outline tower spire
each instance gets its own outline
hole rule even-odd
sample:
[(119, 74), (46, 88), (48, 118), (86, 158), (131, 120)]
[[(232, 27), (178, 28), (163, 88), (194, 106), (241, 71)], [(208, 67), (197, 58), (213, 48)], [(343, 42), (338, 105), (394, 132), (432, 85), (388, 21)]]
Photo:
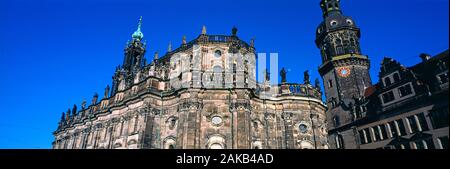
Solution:
[(139, 20), (137, 30), (132, 34), (132, 38), (134, 39), (141, 40), (143, 37), (144, 36), (142, 32), (141, 33), (142, 19), (142, 15)]
[(201, 34), (204, 35), (206, 35), (207, 32), (206, 27), (207, 26), (203, 25)]
[(321, 0), (320, 5), (321, 8), (323, 12), (323, 17), (325, 17), (336, 14), (342, 14), (342, 11), (340, 9), (340, 0)]
[(172, 45), (170, 40), (169, 42), (167, 52), (172, 52)]

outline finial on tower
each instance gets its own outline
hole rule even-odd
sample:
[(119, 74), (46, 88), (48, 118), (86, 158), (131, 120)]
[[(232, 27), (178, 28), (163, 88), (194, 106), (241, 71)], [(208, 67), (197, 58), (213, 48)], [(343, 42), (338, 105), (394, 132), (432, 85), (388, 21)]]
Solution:
[(158, 60), (158, 52), (155, 52), (154, 56), (154, 60)]
[(323, 13), (323, 17), (326, 17), (333, 14), (342, 14), (342, 13), (340, 9), (340, 0), (321, 0), (320, 5), (320, 6), (322, 9)]
[(186, 36), (183, 36), (182, 39), (182, 45), (186, 45)]
[(134, 39), (141, 40), (143, 37), (144, 36), (142, 32), (141, 33), (142, 19), (142, 15), (139, 20), (137, 30), (132, 34), (132, 38)]
[(232, 36), (236, 36), (237, 34), (237, 30), (236, 26), (233, 26), (232, 31)]
[(207, 32), (206, 27), (207, 26), (203, 25), (201, 34), (204, 35), (206, 35)]
[(304, 71), (304, 84), (311, 84), (310, 81), (310, 79), (309, 70), (305, 70), (307, 71)]
[(171, 41), (169, 41), (167, 52), (172, 52), (172, 48)]

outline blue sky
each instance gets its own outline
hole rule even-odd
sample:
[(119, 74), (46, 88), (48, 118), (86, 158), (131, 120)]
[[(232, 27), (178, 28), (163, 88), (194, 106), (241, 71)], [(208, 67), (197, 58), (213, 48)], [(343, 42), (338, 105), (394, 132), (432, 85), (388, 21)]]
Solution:
[[(74, 104), (79, 105), (85, 97), (89, 102), (95, 92), (102, 93), (105, 86), (111, 83), (111, 77), (116, 66), (122, 63), (124, 45), (135, 29), (139, 16), (143, 15), (143, 25), (142, 30), (147, 41), (147, 58), (151, 58), (154, 51), (165, 52), (170, 40), (175, 48), (181, 43), (181, 37), (186, 34), (188, 41), (198, 36), (202, 25), (207, 25), (208, 34), (230, 34), (233, 26), (239, 27), (238, 36), (242, 39), (248, 41), (254, 36), (257, 52), (279, 53), (279, 67), (285, 67), (291, 70), (287, 76), (289, 82), (300, 82), (303, 78), (303, 71), (309, 68), (312, 78), (319, 77), (317, 69), (321, 62), (319, 51), (314, 44), (315, 30), (322, 18), (318, 0), (235, 1), (187, 1), (87, 0), (68, 0), (64, 1), (50, 0), (16, 0), (7, 2), (3, 0), (0, 4), (0, 71), (3, 75), (0, 79), (0, 148), (50, 148), (53, 140), (52, 133), (55, 129), (61, 114)], [(448, 49), (449, 15), (448, 0), (340, 0), (345, 15), (352, 16), (362, 32), (361, 44), (362, 52), (370, 57), (372, 66), (370, 72), (374, 82), (378, 81), (379, 66), (384, 56), (393, 57), (408, 67), (420, 61), (418, 55), (423, 52), (434, 55)]]

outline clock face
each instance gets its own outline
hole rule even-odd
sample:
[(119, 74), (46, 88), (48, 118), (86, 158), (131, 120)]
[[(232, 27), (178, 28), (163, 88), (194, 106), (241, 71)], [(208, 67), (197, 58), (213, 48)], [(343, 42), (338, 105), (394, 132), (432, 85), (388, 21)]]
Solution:
[(338, 72), (339, 76), (344, 77), (348, 77), (350, 74), (350, 69), (347, 67), (342, 67), (338, 69)]

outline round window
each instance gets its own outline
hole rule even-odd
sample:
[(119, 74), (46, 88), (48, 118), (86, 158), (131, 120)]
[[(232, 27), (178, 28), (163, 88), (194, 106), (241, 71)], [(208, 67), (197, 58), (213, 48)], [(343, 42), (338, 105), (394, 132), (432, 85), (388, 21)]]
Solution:
[(348, 25), (353, 25), (353, 21), (349, 19), (346, 20), (346, 21)]
[(214, 56), (217, 57), (221, 57), (222, 53), (220, 50), (216, 50)]
[(299, 127), (300, 132), (302, 133), (306, 133), (308, 129), (307, 125), (303, 124), (300, 124)]
[(222, 118), (218, 116), (215, 116), (211, 119), (213, 120), (211, 120), (214, 125), (218, 125), (222, 123)]
[(334, 20), (333, 19), (330, 23), (331, 26), (336, 26), (338, 22)]

